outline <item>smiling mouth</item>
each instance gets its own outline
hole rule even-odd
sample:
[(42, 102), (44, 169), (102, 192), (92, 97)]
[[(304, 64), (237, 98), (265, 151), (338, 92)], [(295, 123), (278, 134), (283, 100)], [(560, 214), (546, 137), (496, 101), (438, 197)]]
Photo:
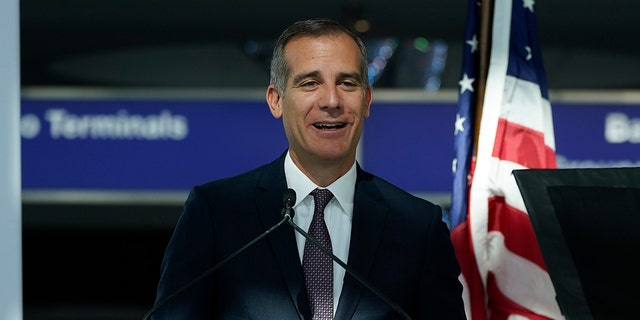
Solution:
[(344, 123), (336, 123), (332, 124), (314, 124), (314, 127), (321, 130), (334, 130), (343, 128), (347, 125)]

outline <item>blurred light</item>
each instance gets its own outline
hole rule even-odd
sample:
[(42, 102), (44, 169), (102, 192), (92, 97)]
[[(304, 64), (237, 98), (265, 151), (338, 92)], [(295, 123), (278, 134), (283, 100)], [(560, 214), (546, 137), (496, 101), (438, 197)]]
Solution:
[(364, 19), (358, 19), (354, 24), (354, 28), (356, 32), (361, 33), (365, 33), (369, 31), (370, 29), (370, 24), (368, 20)]
[(398, 40), (394, 38), (384, 38), (378, 39), (369, 40), (367, 44), (369, 66), (368, 64), (369, 84), (372, 85), (381, 77), (385, 69), (389, 65), (389, 60), (393, 55), (398, 45)]
[(448, 47), (446, 43), (440, 41), (435, 43), (433, 47), (433, 56), (431, 64), (431, 68), (433, 73), (437, 73), (439, 74), (443, 72), (445, 68), (447, 55), (448, 51)]
[(428, 50), (429, 46), (429, 42), (426, 38), (422, 37), (417, 37), (416, 39), (415, 37), (413, 44), (415, 49), (419, 50), (417, 51), (425, 52)]
[(387, 63), (387, 61), (385, 58), (378, 56), (379, 57), (375, 57), (372, 64), (376, 69), (380, 69), (381, 70), (385, 68)]
[(421, 88), (427, 91), (435, 91), (440, 90), (442, 83), (442, 75), (446, 66), (448, 50), (448, 46), (445, 41), (438, 39), (433, 39), (430, 41), (425, 37), (415, 37), (404, 40), (396, 54), (400, 55), (397, 59), (394, 68), (393, 80), (395, 85), (401, 87), (412, 87)]
[(392, 55), (394, 51), (394, 49), (389, 45), (382, 45), (378, 51), (378, 55), (386, 59), (389, 59)]
[(441, 85), (441, 81), (440, 77), (436, 76), (433, 76), (428, 78), (424, 87), (425, 90), (428, 91), (436, 91), (440, 89)]

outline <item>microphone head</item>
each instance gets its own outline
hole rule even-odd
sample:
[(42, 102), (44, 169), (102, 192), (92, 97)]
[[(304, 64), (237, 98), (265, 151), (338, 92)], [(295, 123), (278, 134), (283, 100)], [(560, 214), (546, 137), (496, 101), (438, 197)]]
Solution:
[(283, 197), (283, 203), (285, 207), (292, 207), (296, 200), (296, 194), (294, 190), (290, 188), (289, 188), (284, 192)]
[(284, 207), (282, 211), (282, 216), (286, 216), (290, 219), (292, 219), (295, 213), (294, 212), (293, 208), (292, 208), (296, 201), (296, 194), (294, 190), (290, 188), (284, 192), (283, 197), (283, 203)]

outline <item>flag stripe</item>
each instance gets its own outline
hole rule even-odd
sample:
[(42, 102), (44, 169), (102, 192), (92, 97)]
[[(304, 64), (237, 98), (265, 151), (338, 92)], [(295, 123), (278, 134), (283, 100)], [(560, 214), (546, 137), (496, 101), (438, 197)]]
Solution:
[(509, 299), (506, 295), (502, 294), (502, 291), (494, 284), (499, 282), (492, 278), (493, 275), (489, 275), (492, 283), (487, 290), (495, 299), (496, 303), (492, 303), (492, 309), (491, 320), (510, 320), (510, 317), (515, 314), (525, 316), (529, 320), (551, 320), (553, 318), (535, 314), (531, 314), (527, 309)]
[(500, 117), (507, 119), (511, 122), (515, 122), (524, 126), (529, 127), (536, 131), (543, 132), (547, 129), (546, 124), (549, 119), (544, 115), (552, 109), (547, 99), (541, 97), (541, 88), (537, 83), (522, 80), (508, 74), (504, 79), (504, 89), (502, 103), (508, 107)]
[(555, 162), (555, 151), (545, 145), (545, 138), (543, 133), (524, 126), (509, 122), (505, 119), (498, 119), (498, 125), (496, 133), (495, 145), (492, 156), (501, 159), (518, 163), (528, 168), (546, 168), (550, 162)]
[[(482, 280), (478, 271), (478, 267), (472, 251), (471, 241), (467, 222), (463, 222), (451, 231), (451, 237), (461, 269), (462, 273), (460, 277), (464, 285), (465, 292), (462, 294), (465, 302), (465, 310), (468, 317), (477, 320), (486, 320), (486, 309), (483, 300), (484, 294), (484, 290), (482, 286), (477, 284), (481, 284)], [(476, 284), (472, 286), (468, 284)]]
[(493, 213), (489, 217), (488, 228), (489, 232), (494, 231), (500, 232), (505, 237), (505, 246), (512, 252), (518, 255), (525, 257), (535, 263), (541, 268), (546, 270), (546, 266), (539, 250), (538, 244), (530, 239), (535, 239), (535, 234), (527, 214), (506, 204), (504, 197), (491, 197), (489, 200), (489, 211)]
[(494, 177), (491, 177), (491, 181), (495, 181), (491, 191), (493, 196), (503, 196), (507, 204), (523, 212), (527, 212), (515, 180), (512, 175), (512, 170), (523, 169), (527, 168), (519, 164), (514, 162), (498, 159), (500, 158), (491, 158), (490, 161), (491, 165), (496, 168), (496, 173)]

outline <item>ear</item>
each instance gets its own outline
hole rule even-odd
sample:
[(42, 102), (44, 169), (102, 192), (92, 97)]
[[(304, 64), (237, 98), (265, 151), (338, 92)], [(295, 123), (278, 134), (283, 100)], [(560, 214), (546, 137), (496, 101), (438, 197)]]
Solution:
[(373, 100), (373, 95), (372, 90), (370, 86), (367, 86), (366, 90), (365, 88), (365, 104), (364, 117), (367, 118), (369, 117), (370, 111), (370, 107)]
[(266, 100), (269, 106), (271, 112), (274, 118), (278, 119), (282, 116), (281, 101), (281, 96), (277, 89), (272, 83), (267, 89), (266, 94)]

